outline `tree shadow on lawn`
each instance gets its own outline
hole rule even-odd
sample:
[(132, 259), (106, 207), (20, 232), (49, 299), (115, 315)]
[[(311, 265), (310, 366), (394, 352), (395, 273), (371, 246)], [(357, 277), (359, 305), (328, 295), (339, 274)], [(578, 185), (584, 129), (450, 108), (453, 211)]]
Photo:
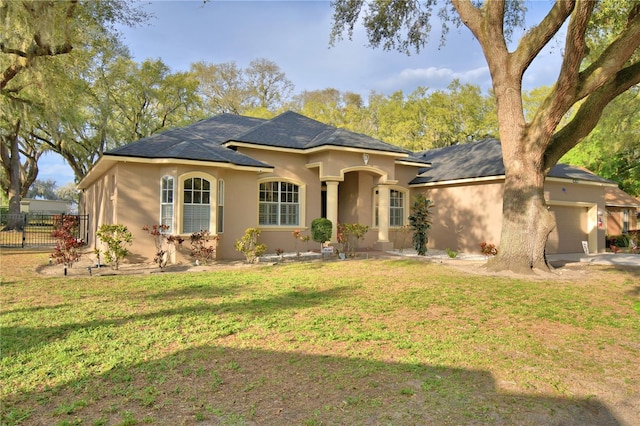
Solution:
[[(189, 303), (182, 307), (155, 310), (151, 312), (126, 315), (119, 318), (70, 323), (53, 326), (31, 327), (2, 327), (2, 350), (0, 354), (0, 360), (61, 340), (71, 333), (81, 330), (87, 330), (105, 327), (120, 326), (133, 322), (144, 321), (175, 316), (192, 316), (202, 314), (218, 315), (223, 314), (254, 315), (265, 313), (272, 313), (276, 310), (289, 310), (302, 309), (326, 304), (337, 298), (347, 298), (350, 287), (337, 287), (325, 290), (295, 290), (284, 293), (276, 297), (260, 299), (253, 298), (245, 300), (218, 303), (206, 301), (206, 291), (199, 284), (194, 287), (177, 291), (173, 290), (141, 296), (141, 300), (153, 300), (157, 299), (182, 300), (191, 296), (198, 296), (198, 303)], [(212, 287), (211, 297), (219, 296), (221, 291), (226, 294), (232, 290), (222, 290), (218, 287)], [(3, 314), (9, 314), (14, 311), (3, 311)], [(57, 308), (61, 308), (68, 305), (61, 305)]]
[(143, 423), (166, 424), (257, 424), (262, 425), (303, 424), (384, 424), (405, 425), (428, 424), (486, 424), (615, 425), (620, 423), (605, 405), (594, 399), (565, 398), (514, 393), (498, 389), (490, 372), (458, 368), (447, 368), (418, 363), (372, 361), (361, 356), (343, 357), (304, 352), (292, 344), (292, 348), (281, 348), (277, 351), (219, 346), (204, 346), (173, 353), (163, 358), (131, 365), (120, 365), (105, 373), (87, 377), (39, 392), (8, 396), (3, 408), (3, 424), (11, 424), (12, 417), (25, 416), (27, 424), (128, 424)]

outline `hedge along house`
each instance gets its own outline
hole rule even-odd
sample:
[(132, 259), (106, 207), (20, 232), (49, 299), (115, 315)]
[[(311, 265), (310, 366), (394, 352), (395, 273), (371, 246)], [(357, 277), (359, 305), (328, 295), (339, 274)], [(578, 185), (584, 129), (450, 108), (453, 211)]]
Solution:
[[(188, 238), (191, 233), (206, 230), (219, 237), (217, 259), (235, 259), (244, 256), (235, 250), (235, 243), (247, 229), (256, 227), (261, 230), (260, 242), (266, 244), (270, 252), (280, 249), (286, 251), (304, 248), (291, 236), (294, 229), (310, 236), (310, 225), (314, 218), (325, 217), (334, 223), (332, 241), (336, 241), (336, 223), (361, 223), (371, 227), (362, 246), (383, 250), (390, 250), (402, 226), (407, 224), (411, 192), (408, 184), (428, 162), (403, 149), (366, 136), (329, 126), (292, 112), (287, 112), (269, 120), (222, 114), (182, 128), (169, 130), (106, 152), (78, 185), (82, 192), (81, 211), (90, 214), (91, 243), (95, 246), (95, 231), (103, 224), (125, 224), (134, 236), (130, 261), (148, 261), (156, 255), (153, 239), (141, 228), (145, 225), (163, 224), (169, 227), (168, 233)], [(189, 250), (180, 249), (175, 261), (185, 260)], [(311, 241), (307, 248), (314, 248)]]
[[(485, 242), (499, 245), (502, 225), (502, 198), (505, 172), (500, 141), (493, 139), (487, 139), (483, 141), (431, 150), (421, 153), (421, 159), (431, 163), (431, 167), (421, 170), (419, 175), (410, 182), (411, 191), (423, 191), (435, 204), (429, 247), (443, 249), (448, 248), (465, 252), (478, 252), (480, 243)], [(589, 253), (602, 252), (605, 248), (605, 231), (601, 218), (601, 212), (605, 211), (605, 190), (618, 186), (613, 182), (602, 178), (584, 169), (558, 164), (551, 169), (545, 181), (544, 191), (546, 204), (556, 218), (556, 227), (549, 236), (546, 248), (546, 254), (578, 253), (583, 251), (582, 241), (587, 241)]]

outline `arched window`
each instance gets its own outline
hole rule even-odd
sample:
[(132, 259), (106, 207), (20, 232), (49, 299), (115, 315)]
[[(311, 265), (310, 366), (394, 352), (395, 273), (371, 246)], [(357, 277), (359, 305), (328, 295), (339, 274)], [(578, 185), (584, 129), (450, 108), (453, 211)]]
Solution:
[(300, 189), (298, 185), (289, 182), (271, 181), (260, 183), (259, 189), (259, 225), (268, 226), (298, 226), (300, 222)]
[(183, 188), (183, 221), (182, 232), (186, 234), (205, 230), (209, 231), (210, 223), (210, 195), (211, 191), (210, 182), (204, 178), (196, 177), (184, 180)]
[(169, 227), (164, 231), (168, 233), (173, 233), (174, 207), (174, 178), (171, 176), (164, 176), (161, 180), (161, 192), (160, 196), (161, 200), (160, 211), (160, 219), (159, 223)]

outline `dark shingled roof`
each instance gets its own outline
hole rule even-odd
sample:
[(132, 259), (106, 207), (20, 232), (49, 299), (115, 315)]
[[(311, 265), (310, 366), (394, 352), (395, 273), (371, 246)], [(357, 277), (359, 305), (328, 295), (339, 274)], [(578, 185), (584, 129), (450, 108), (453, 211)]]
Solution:
[(181, 128), (176, 128), (150, 136), (107, 152), (108, 155), (134, 157), (154, 159), (165, 158), (207, 161), (229, 163), (242, 166), (263, 167), (271, 167), (266, 164), (221, 145), (234, 136), (258, 125), (265, 121), (261, 119), (245, 117), (231, 114), (221, 114)]
[(106, 155), (157, 159), (164, 158), (221, 162), (244, 166), (263, 167), (271, 166), (233, 150), (234, 141), (256, 145), (303, 150), (323, 146), (332, 146), (358, 148), (409, 155), (411, 161), (425, 162), (409, 151), (364, 135), (333, 127), (289, 111), (269, 120), (247, 117), (231, 114), (221, 114), (184, 127), (170, 130), (150, 136), (107, 152)]
[[(503, 161), (500, 141), (493, 139), (486, 139), (481, 141), (429, 150), (419, 153), (420, 157), (433, 165), (429, 168), (420, 170), (419, 175), (410, 182), (411, 185), (473, 178), (504, 176), (505, 172)], [(613, 182), (596, 175), (585, 169), (563, 164), (558, 164), (551, 169), (548, 176), (552, 177), (599, 182), (609, 184)]]
[(327, 125), (294, 112), (288, 111), (256, 127), (241, 135), (235, 137), (228, 143), (239, 142), (267, 146), (301, 150), (325, 146), (347, 147), (405, 154), (411, 154), (411, 152), (400, 147), (389, 144), (365, 135)]

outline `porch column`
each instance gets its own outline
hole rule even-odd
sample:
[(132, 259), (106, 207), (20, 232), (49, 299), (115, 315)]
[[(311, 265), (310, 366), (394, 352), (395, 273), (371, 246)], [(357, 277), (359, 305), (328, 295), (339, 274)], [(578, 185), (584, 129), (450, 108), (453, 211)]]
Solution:
[(385, 185), (379, 185), (378, 188), (378, 243), (385, 243), (389, 242), (389, 214), (390, 194), (390, 190), (389, 186)]
[(335, 181), (326, 181), (327, 190), (326, 191), (326, 197), (327, 219), (331, 221), (332, 227), (331, 242), (336, 244), (337, 240), (338, 212), (338, 188), (339, 182)]

